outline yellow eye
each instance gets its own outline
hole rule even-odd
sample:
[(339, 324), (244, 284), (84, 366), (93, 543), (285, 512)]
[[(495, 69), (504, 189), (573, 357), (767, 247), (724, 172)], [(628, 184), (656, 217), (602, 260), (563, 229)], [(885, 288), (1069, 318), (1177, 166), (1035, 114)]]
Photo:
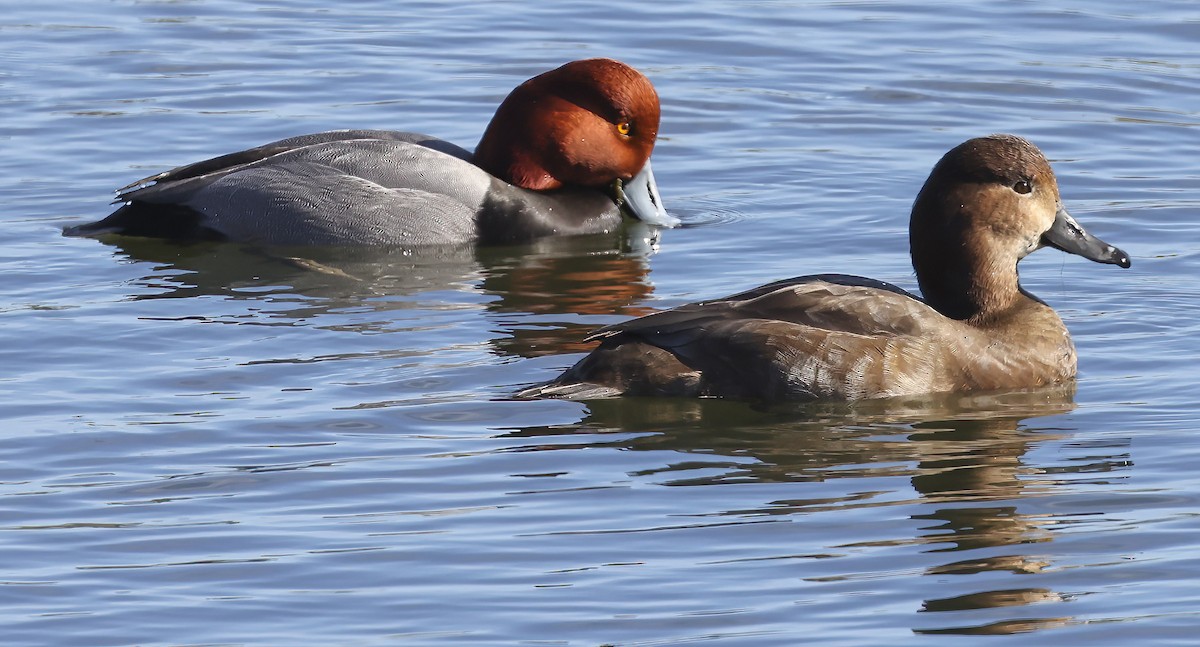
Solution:
[(617, 132), (622, 135), (625, 136), (629, 135), (632, 129), (631, 124), (627, 121), (623, 121), (617, 124)]

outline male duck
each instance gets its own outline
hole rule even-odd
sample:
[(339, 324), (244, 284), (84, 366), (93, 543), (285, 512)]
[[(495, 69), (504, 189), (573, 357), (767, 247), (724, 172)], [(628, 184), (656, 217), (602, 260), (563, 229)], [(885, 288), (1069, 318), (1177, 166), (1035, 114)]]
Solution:
[(498, 108), (474, 154), (440, 139), (414, 133), (371, 130), (334, 131), (294, 137), (184, 166), (142, 179), (118, 191), (117, 201), (125, 204), (101, 221), (66, 229), (68, 235), (122, 234), (183, 239), (221, 239), (276, 245), (427, 245), (467, 243), (504, 244), (550, 236), (611, 231), (620, 224), (622, 207), (647, 223), (668, 227), (679, 222), (664, 212), (649, 160), (657, 135), (661, 113), (657, 94), (645, 75), (611, 58), (574, 61), (530, 79), (513, 90)]
[(1068, 381), (1076, 375), (1076, 353), (1066, 327), (1054, 310), (1018, 285), (1017, 263), (1024, 256), (1046, 245), (1102, 263), (1130, 267), (1129, 255), (1087, 233), (1063, 208), (1053, 170), (1039, 149), (1024, 139), (1007, 134), (969, 140), (951, 150), (937, 163), (915, 201), (910, 220), (910, 252), (923, 299), (887, 283), (854, 276), (825, 274), (783, 280), (721, 299), (694, 303), (600, 329), (588, 337), (602, 344), (553, 382), (522, 391), (520, 397), (561, 397), (581, 399), (627, 395), (711, 396), (768, 400), (797, 399), (857, 399), (945, 392), (1028, 388)]

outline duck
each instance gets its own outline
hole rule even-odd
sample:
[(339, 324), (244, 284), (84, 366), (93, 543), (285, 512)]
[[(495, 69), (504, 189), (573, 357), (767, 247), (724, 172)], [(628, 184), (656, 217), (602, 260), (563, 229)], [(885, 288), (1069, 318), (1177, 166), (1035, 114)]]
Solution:
[(1043, 153), (1028, 139), (1000, 133), (968, 140), (950, 150), (936, 163), (912, 205), (909, 228), (910, 254), (921, 296), (886, 282), (852, 275), (816, 274), (781, 280), (722, 298), (688, 304), (598, 329), (585, 338), (600, 344), (554, 380), (518, 391), (517, 398), (595, 399), (622, 396), (716, 397), (764, 401), (859, 400), (943, 393), (1032, 389), (1074, 380), (1078, 358), (1067, 327), (1053, 309), (1019, 285), (1018, 261), (1042, 247), (1052, 247), (1099, 263), (1130, 267), (1130, 255), (1087, 232), (1063, 206), (1054, 172)]
[(517, 244), (545, 237), (611, 232), (621, 225), (624, 213), (656, 227), (672, 227), (680, 222), (665, 212), (649, 160), (659, 131), (660, 103), (650, 80), (631, 66), (613, 59), (595, 58), (569, 62), (521, 83), (501, 102), (473, 153), (447, 141), (419, 133), (379, 130), (339, 130), (296, 136), (175, 168), (137, 181), (117, 190), (117, 210), (99, 221), (65, 228), (64, 233), (73, 236), (116, 234), (184, 240), (222, 240), (282, 246), (342, 245), (355, 246), (492, 245)]

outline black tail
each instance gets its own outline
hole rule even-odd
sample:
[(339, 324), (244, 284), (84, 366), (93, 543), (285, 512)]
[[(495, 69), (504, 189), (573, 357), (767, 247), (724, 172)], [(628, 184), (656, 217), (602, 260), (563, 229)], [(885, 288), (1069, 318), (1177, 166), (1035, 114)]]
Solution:
[(223, 236), (212, 230), (202, 226), (202, 214), (182, 205), (159, 205), (134, 201), (123, 205), (107, 217), (95, 222), (67, 227), (63, 233), (68, 236), (98, 236), (106, 234), (114, 234), (182, 240), (222, 240)]

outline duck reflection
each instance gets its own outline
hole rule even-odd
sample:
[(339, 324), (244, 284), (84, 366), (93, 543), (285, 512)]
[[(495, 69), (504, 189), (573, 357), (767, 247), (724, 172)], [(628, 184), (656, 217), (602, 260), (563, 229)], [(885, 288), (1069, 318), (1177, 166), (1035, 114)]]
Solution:
[[(992, 394), (926, 396), (850, 402), (811, 403), (761, 407), (738, 401), (718, 399), (628, 398), (589, 401), (587, 416), (574, 426), (529, 427), (507, 433), (511, 437), (559, 436), (574, 429), (584, 433), (623, 432), (644, 434), (613, 441), (612, 445), (635, 450), (665, 450), (699, 455), (733, 467), (699, 477), (673, 476), (667, 485), (702, 485), (735, 482), (825, 481), (830, 479), (911, 474), (914, 487), (934, 501), (1007, 499), (1038, 482), (1018, 479), (1020, 457), (1030, 443), (1054, 438), (1042, 430), (1030, 431), (1023, 421), (1073, 410), (1073, 383), (1040, 389)], [(787, 514), (804, 509), (804, 501), (775, 501), (760, 513)], [(670, 477), (681, 470), (669, 465), (655, 471)], [(730, 463), (720, 457), (742, 459)]]
[[(651, 295), (647, 259), (654, 246), (647, 229), (631, 225), (618, 234), (549, 239), (514, 247), (455, 246), (406, 249), (352, 248), (265, 248), (231, 243), (175, 243), (153, 239), (113, 236), (106, 239), (126, 259), (152, 264), (149, 271), (134, 283), (133, 300), (219, 296), (227, 299), (252, 301), (255, 317), (287, 326), (349, 312), (385, 313), (400, 310), (479, 310), (500, 334), (490, 342), (496, 354), (530, 356), (582, 351), (584, 332), (597, 326), (566, 315), (611, 315), (614, 319), (645, 314), (648, 310), (635, 306)], [(398, 323), (386, 317), (368, 321), (359, 316), (352, 327), (365, 331), (395, 331)]]
[[(666, 485), (683, 486), (747, 482), (824, 482), (840, 479), (906, 477), (919, 497), (922, 513), (910, 517), (921, 522), (919, 535), (891, 540), (849, 541), (837, 548), (905, 544), (928, 545), (926, 555), (946, 554), (946, 562), (926, 567), (926, 575), (940, 577), (998, 572), (1033, 575), (1051, 567), (1048, 559), (1027, 548), (1056, 539), (1052, 519), (1022, 511), (1021, 500), (1052, 492), (1060, 482), (1046, 473), (1119, 468), (1129, 463), (1125, 453), (1104, 457), (1090, 456), (1086, 466), (1051, 467), (1032, 464), (1028, 454), (1035, 445), (1064, 438), (1067, 433), (1040, 419), (1073, 410), (1074, 384), (1018, 392), (760, 408), (733, 401), (678, 399), (623, 399), (588, 401), (589, 412), (579, 425), (529, 428), (511, 431), (507, 436), (532, 438), (564, 435), (573, 429), (590, 435), (619, 432), (619, 438), (588, 444), (632, 450), (662, 450), (689, 454), (688, 458), (642, 473), (667, 477)], [(1009, 607), (1062, 600), (1064, 595), (1046, 588), (1010, 588), (976, 591), (922, 601), (920, 611), (930, 613)], [(730, 515), (781, 515), (878, 505), (880, 492), (825, 488), (815, 497), (771, 501), (760, 509), (725, 510)], [(997, 634), (1021, 632), (1061, 624), (1064, 618), (1027, 619), (953, 628), (920, 629), (932, 633)], [(525, 447), (545, 449), (549, 444)]]
[(584, 323), (573, 317), (565, 319), (560, 315), (589, 315), (622, 317), (647, 315), (652, 309), (636, 305), (642, 303), (652, 294), (653, 288), (647, 277), (648, 269), (645, 254), (608, 250), (573, 249), (551, 253), (494, 255), (493, 250), (480, 250), (484, 268), (480, 291), (496, 298), (487, 304), (487, 310), (504, 335), (491, 341), (498, 354), (526, 357), (586, 352), (596, 344), (582, 341), (597, 324)]

